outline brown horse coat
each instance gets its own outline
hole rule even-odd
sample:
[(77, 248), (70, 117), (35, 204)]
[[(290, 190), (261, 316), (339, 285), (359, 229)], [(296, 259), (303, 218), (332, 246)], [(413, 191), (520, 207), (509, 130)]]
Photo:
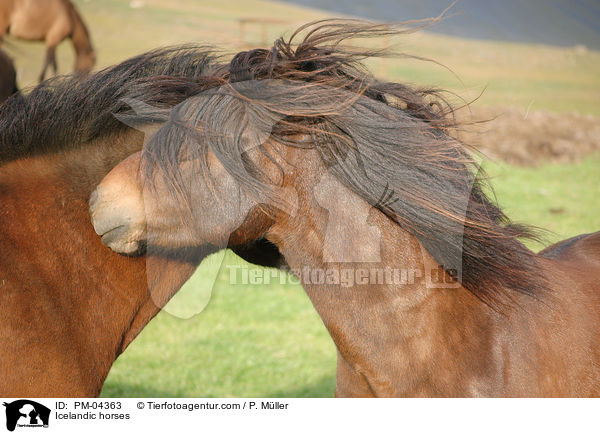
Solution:
[(193, 78), (203, 73), (207, 55), (174, 50), (134, 58), (83, 81), (74, 79), (40, 85), (21, 99), (12, 98), (0, 106), (0, 396), (62, 397), (97, 396), (113, 361), (190, 275), (198, 263), (174, 262), (156, 279), (164, 279), (160, 285), (163, 291), (150, 296), (148, 289), (147, 264), (155, 268), (163, 259), (148, 257), (135, 258), (117, 255), (102, 245), (90, 224), (88, 206), (90, 193), (112, 167), (142, 146), (144, 135), (120, 123), (113, 115), (128, 109), (122, 98), (134, 97), (138, 88), (138, 81), (169, 74)]

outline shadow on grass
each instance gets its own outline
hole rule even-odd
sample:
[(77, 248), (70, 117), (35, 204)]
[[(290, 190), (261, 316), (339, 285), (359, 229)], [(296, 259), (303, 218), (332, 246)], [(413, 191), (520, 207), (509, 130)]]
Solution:
[[(123, 383), (104, 384), (101, 396), (105, 398), (118, 397), (130, 397), (134, 398), (149, 397), (174, 398), (185, 396), (174, 390), (165, 390), (148, 385), (144, 385)], [(292, 398), (296, 397), (303, 398), (315, 397), (326, 398), (333, 397), (335, 389), (335, 376), (324, 376), (316, 382), (296, 388), (280, 390), (276, 390), (261, 397), (268, 398)], [(198, 397), (203, 397), (218, 398), (223, 396), (216, 396), (212, 394), (209, 394)], [(251, 398), (257, 395), (250, 395)]]
[(109, 398), (123, 398), (127, 397), (131, 398), (146, 397), (151, 397), (174, 398), (181, 397), (182, 395), (173, 390), (168, 391), (153, 387), (150, 385), (145, 385), (122, 383), (105, 384), (102, 390), (100, 397)]
[(326, 398), (330, 398), (334, 397), (335, 387), (335, 376), (322, 376), (324, 377), (313, 383), (293, 389), (277, 390), (269, 394), (268, 397), (295, 398), (307, 398), (311, 397)]

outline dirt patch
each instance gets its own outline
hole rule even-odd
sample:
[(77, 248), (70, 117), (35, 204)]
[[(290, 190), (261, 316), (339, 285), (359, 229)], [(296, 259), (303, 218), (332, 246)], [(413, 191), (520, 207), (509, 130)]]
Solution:
[(477, 148), (490, 158), (524, 166), (535, 166), (545, 163), (566, 163), (575, 162), (590, 154), (600, 151), (600, 118), (589, 115), (563, 114), (540, 111), (527, 112), (523, 110), (508, 108), (472, 108), (470, 112), (463, 109), (457, 113), (458, 120), (466, 123), (459, 136), (463, 142)]

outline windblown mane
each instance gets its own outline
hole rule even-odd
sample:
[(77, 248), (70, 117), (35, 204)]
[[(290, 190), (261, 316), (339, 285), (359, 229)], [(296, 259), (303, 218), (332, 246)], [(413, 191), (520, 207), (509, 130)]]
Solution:
[[(128, 127), (120, 120), (130, 115), (137, 122), (167, 122), (147, 144), (142, 165), (148, 177), (159, 165), (164, 167), (179, 191), (186, 191), (177, 167), (183, 152), (196, 152), (203, 157), (210, 149), (221, 161), (226, 169), (242, 184), (263, 197), (269, 188), (247, 176), (249, 172), (260, 173), (260, 168), (249, 168), (244, 158), (244, 138), (249, 129), (268, 131), (274, 139), (291, 146), (316, 148), (339, 180), (406, 230), (414, 234), (439, 264), (448, 270), (457, 270), (462, 285), (489, 305), (502, 305), (511, 300), (511, 290), (532, 295), (545, 287), (536, 263), (536, 256), (517, 239), (532, 236), (526, 227), (513, 224), (487, 195), (489, 185), (463, 145), (449, 135), (454, 126), (452, 109), (436, 90), (376, 80), (361, 61), (383, 54), (380, 50), (350, 47), (347, 40), (392, 35), (403, 32), (397, 26), (336, 20), (304, 25), (287, 40), (278, 39), (271, 49), (257, 49), (236, 54), (228, 64), (221, 63), (209, 50), (199, 47), (183, 47), (158, 50), (138, 56), (81, 80), (74, 78), (59, 78), (43, 83), (23, 98), (12, 98), (0, 107), (0, 162), (78, 147), (104, 136), (121, 132)], [(267, 89), (270, 81), (287, 84), (285, 93), (276, 89), (269, 99), (256, 90)], [(131, 101), (157, 108), (132, 114)], [(310, 143), (294, 141), (301, 135), (313, 137)], [(258, 83), (266, 86), (244, 87), (244, 83)], [(195, 125), (191, 130), (183, 124), (191, 120)], [(214, 134), (219, 129), (228, 134)]]
[[(191, 81), (170, 79), (149, 84), (156, 93), (175, 85), (196, 96), (172, 111), (170, 121), (157, 132), (146, 146), (142, 166), (143, 174), (150, 179), (154, 170), (162, 165), (174, 186), (173, 191), (185, 192), (188, 187), (176, 169), (184, 153), (206, 163), (207, 151), (213, 152), (233, 177), (258, 196), (269, 195), (269, 187), (256, 181), (260, 168), (248, 166), (244, 158), (248, 136), (261, 141), (260, 131), (269, 131), (272, 138), (291, 146), (315, 148), (340, 181), (415, 236), (445, 270), (454, 270), (464, 287), (489, 305), (501, 306), (512, 301), (512, 291), (533, 295), (546, 286), (536, 264), (536, 255), (525, 247), (517, 238), (533, 236), (526, 227), (513, 224), (488, 196), (490, 187), (468, 151), (450, 133), (454, 126), (452, 109), (437, 91), (375, 79), (361, 62), (365, 59), (382, 53), (378, 50), (360, 49), (346, 45), (349, 39), (376, 37), (400, 32), (397, 26), (336, 20), (309, 24), (299, 29), (288, 40), (278, 39), (271, 49), (258, 49), (237, 53), (228, 64), (215, 69), (212, 75)], [(310, 143), (296, 141), (297, 136), (312, 136)]]
[[(83, 80), (73, 76), (57, 77), (39, 85), (23, 98), (12, 98), (0, 107), (0, 162), (51, 152), (58, 152), (72, 148), (106, 135), (123, 131), (128, 127), (114, 116), (131, 111), (126, 99), (135, 99), (162, 106), (170, 107), (184, 100), (189, 96), (184, 88), (170, 88), (168, 92), (149, 94), (143, 84), (153, 80), (163, 80), (168, 77), (195, 81), (208, 72), (216, 62), (216, 57), (205, 47), (182, 46), (156, 50), (133, 58), (94, 74)], [(146, 119), (149, 123), (154, 119)]]

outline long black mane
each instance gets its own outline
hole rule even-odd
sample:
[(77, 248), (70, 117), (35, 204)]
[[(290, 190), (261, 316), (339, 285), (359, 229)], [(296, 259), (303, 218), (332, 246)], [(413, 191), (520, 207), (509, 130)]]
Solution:
[[(527, 228), (512, 223), (489, 196), (489, 186), (466, 148), (449, 134), (455, 126), (452, 109), (436, 90), (377, 80), (361, 62), (382, 52), (347, 45), (348, 40), (398, 34), (399, 27), (355, 21), (327, 21), (303, 26), (287, 40), (280, 39), (269, 49), (258, 49), (238, 53), (226, 64), (205, 48), (185, 47), (157, 50), (128, 60), (82, 80), (58, 78), (38, 86), (22, 99), (10, 99), (0, 107), (0, 162), (82, 146), (101, 136), (129, 128), (116, 117), (132, 115), (130, 100), (158, 108), (137, 115), (138, 122), (167, 122), (148, 142), (145, 155), (155, 157), (142, 165), (148, 176), (161, 165), (183, 192), (186, 188), (177, 169), (184, 148), (204, 155), (211, 150), (235, 178), (259, 194), (264, 185), (252, 182), (244, 156), (244, 130), (257, 128), (249, 123), (248, 110), (265, 116), (253, 116), (256, 123), (274, 124), (271, 137), (290, 146), (307, 147), (306, 141), (296, 142), (294, 138), (311, 136), (310, 142), (340, 181), (417, 237), (439, 264), (450, 270), (456, 270), (464, 287), (490, 305), (506, 304), (513, 291), (532, 295), (545, 287), (535, 256), (517, 238), (532, 236)], [(243, 93), (243, 84), (274, 81), (293, 84), (291, 93), (267, 101), (259, 95)], [(173, 112), (195, 122), (192, 134), (167, 110), (181, 103)], [(202, 129), (212, 125), (229, 134), (202, 136)], [(215, 90), (209, 100), (196, 97)], [(231, 89), (220, 96), (218, 89)], [(249, 168), (259, 174), (261, 168)], [(200, 106), (197, 101), (213, 104)]]
[[(131, 99), (145, 101), (156, 106), (172, 107), (188, 97), (187, 88), (170, 87), (167, 91), (150, 93), (145, 84), (151, 81), (173, 78), (197, 81), (217, 64), (216, 57), (209, 48), (196, 46), (181, 46), (152, 51), (129, 59), (115, 66), (107, 68), (82, 80), (75, 76), (57, 77), (40, 84), (22, 97), (13, 97), (0, 106), (0, 162), (36, 155), (67, 150), (92, 141), (100, 137), (121, 132), (128, 127), (115, 116), (124, 113), (132, 111), (126, 100)], [(149, 123), (155, 119), (146, 119)]]
[[(470, 154), (461, 143), (450, 136), (455, 126), (452, 108), (436, 90), (377, 80), (362, 63), (364, 59), (380, 54), (379, 50), (361, 49), (347, 45), (347, 40), (399, 33), (397, 27), (356, 21), (325, 21), (304, 26), (287, 40), (278, 39), (271, 49), (258, 49), (237, 53), (227, 65), (215, 69), (213, 75), (192, 83), (176, 82), (197, 95), (172, 112), (170, 121), (154, 135), (145, 148), (141, 168), (147, 179), (152, 179), (153, 171), (162, 166), (183, 201), (188, 186), (177, 169), (181, 159), (192, 156), (203, 165), (208, 151), (212, 152), (239, 183), (259, 197), (271, 196), (275, 190), (258, 181), (261, 169), (249, 166), (244, 157), (249, 136), (257, 147), (267, 138), (260, 132), (269, 131), (271, 138), (290, 146), (315, 148), (335, 176), (344, 184), (418, 238), (421, 243), (445, 270), (455, 270), (463, 286), (489, 305), (504, 305), (512, 300), (512, 291), (533, 295), (545, 286), (535, 255), (519, 241), (519, 237), (533, 237), (528, 228), (512, 223), (488, 195), (490, 187)], [(171, 81), (154, 85), (162, 89), (176, 84)]]

